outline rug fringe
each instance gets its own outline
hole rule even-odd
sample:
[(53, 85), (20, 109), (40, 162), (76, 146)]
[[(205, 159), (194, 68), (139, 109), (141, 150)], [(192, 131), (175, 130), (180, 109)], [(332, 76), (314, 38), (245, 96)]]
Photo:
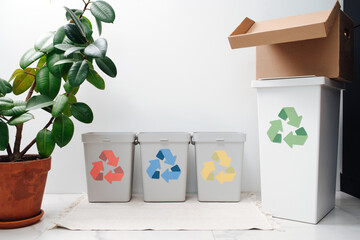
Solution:
[(52, 222), (48, 228), (48, 230), (50, 230), (58, 228), (62, 228), (64, 227), (55, 222), (57, 222), (64, 217), (74, 208), (81, 203), (81, 201), (87, 197), (87, 195), (88, 194), (84, 193), (79, 197), (68, 207), (57, 216)]
[[(258, 211), (264, 215), (266, 220), (272, 229), (271, 230), (279, 231), (282, 232), (284, 231), (280, 226), (273, 218), (271, 214), (263, 211), (262, 209), (262, 205), (260, 201), (257, 201), (257, 197), (256, 194), (247, 192), (248, 193), (243, 193), (243, 195), (242, 200), (249, 199), (251, 203), (255, 206)], [(84, 193), (74, 201), (71, 205), (58, 215), (58, 217), (52, 221), (51, 225), (48, 228), (48, 230), (59, 228), (63, 228), (68, 229), (61, 224), (61, 219), (62, 219), (76, 207), (85, 199), (87, 198), (87, 194)]]
[(248, 194), (252, 196), (249, 196), (253, 201), (255, 205), (259, 210), (259, 211), (265, 215), (267, 220), (273, 229), (273, 230), (281, 232), (285, 232), (284, 231), (279, 224), (275, 221), (273, 217), (270, 213), (263, 211), (262, 206), (262, 205), (261, 201), (257, 201), (256, 196), (255, 194), (251, 193)]

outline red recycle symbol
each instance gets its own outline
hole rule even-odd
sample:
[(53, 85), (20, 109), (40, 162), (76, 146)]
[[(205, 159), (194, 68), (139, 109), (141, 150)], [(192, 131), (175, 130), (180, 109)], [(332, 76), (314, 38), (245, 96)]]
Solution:
[[(108, 150), (103, 150), (99, 157), (102, 161), (99, 161), (92, 163), (93, 167), (90, 172), (90, 173), (94, 180), (98, 181), (102, 181), (103, 179), (104, 177), (111, 185), (113, 181), (121, 181), (124, 175), (124, 172), (120, 165), (117, 167), (119, 161), (119, 157), (116, 157), (113, 152), (114, 151)], [(104, 168), (103, 161), (106, 162), (107, 160), (107, 163), (105, 164), (115, 167), (115, 170), (114, 168), (112, 172), (111, 169), (105, 176), (105, 178), (103, 175)]]

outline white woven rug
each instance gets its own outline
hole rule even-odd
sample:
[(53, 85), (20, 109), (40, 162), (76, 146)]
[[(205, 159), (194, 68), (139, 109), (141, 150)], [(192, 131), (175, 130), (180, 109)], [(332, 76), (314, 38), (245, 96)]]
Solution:
[(72, 230), (243, 230), (252, 229), (269, 230), (278, 229), (278, 225), (274, 221), (272, 217), (261, 212), (255, 200), (255, 196), (251, 194), (243, 194), (241, 202), (235, 203), (210, 203), (198, 202), (195, 195), (188, 196), (186, 202), (168, 203), (144, 203), (141, 196), (135, 195), (129, 203), (89, 203), (86, 195), (82, 196), (54, 222), (55, 226)]

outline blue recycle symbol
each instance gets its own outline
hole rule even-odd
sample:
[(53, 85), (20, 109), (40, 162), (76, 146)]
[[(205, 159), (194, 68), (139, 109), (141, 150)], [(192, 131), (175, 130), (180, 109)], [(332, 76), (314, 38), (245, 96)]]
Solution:
[(161, 167), (160, 164), (160, 160), (164, 160), (165, 159), (164, 163), (169, 165), (173, 167), (170, 168), (170, 171), (168, 167), (161, 175), (161, 176), (168, 184), (170, 179), (171, 180), (176, 180), (180, 177), (181, 173), (181, 170), (178, 165), (175, 165), (175, 163), (177, 156), (175, 156), (171, 153), (170, 149), (160, 149), (156, 156), (158, 158), (157, 159), (149, 161), (150, 165), (147, 169), (146, 171), (150, 178), (155, 179), (160, 179), (160, 171)]

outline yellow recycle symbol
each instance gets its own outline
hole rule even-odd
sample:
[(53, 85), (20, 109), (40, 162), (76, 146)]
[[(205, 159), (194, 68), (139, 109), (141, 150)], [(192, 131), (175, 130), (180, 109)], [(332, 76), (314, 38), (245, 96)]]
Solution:
[[(218, 150), (212, 155), (212, 159), (217, 162), (218, 162), (219, 165), (226, 167), (228, 167), (225, 171), (226, 172), (222, 171), (217, 175), (216, 174), (216, 179), (222, 184), (225, 182), (229, 182), (233, 181), (234, 177), (235, 177), (236, 173), (232, 167), (229, 167), (232, 159), (232, 158), (227, 156), (226, 152), (221, 150), (222, 151)], [(203, 162), (204, 167), (201, 172), (202, 177), (207, 181), (212, 181), (214, 180), (214, 176), (215, 166), (213, 161), (209, 161), (204, 163)]]

